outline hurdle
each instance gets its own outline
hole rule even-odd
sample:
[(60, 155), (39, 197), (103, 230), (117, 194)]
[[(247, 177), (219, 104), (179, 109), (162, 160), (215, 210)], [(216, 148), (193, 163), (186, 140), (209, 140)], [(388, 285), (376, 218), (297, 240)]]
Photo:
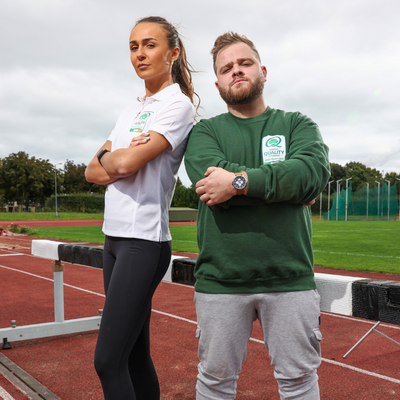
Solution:
[(99, 329), (102, 314), (102, 310), (99, 310), (99, 315), (91, 317), (68, 320), (64, 320), (64, 296), (63, 275), (64, 267), (59, 257), (59, 246), (64, 243), (46, 240), (32, 240), (32, 246), (31, 253), (36, 256), (55, 261), (52, 267), (54, 280), (54, 322), (19, 326), (16, 325), (16, 320), (11, 320), (11, 328), (4, 328), (0, 329), (0, 336), (3, 340), (3, 344), (2, 349), (12, 349), (11, 342), (55, 336), (63, 335), (81, 332), (91, 331)]
[[(61, 261), (89, 266), (102, 269), (102, 260), (103, 246), (89, 246), (65, 243), (56, 241), (44, 240), (32, 240), (31, 254), (38, 257), (55, 261), (52, 266), (54, 282), (54, 322), (28, 325), (22, 326), (17, 326), (16, 320), (11, 320), (11, 328), (4, 328), (0, 329), (0, 336), (3, 340), (2, 349), (12, 349), (11, 342), (34, 339), (98, 330), (100, 326), (102, 314), (101, 309), (98, 316), (67, 320), (64, 319), (64, 287), (63, 278), (64, 266)], [(172, 256), (169, 267), (163, 279), (165, 281), (172, 282), (171, 275), (172, 265), (175, 260), (184, 257), (176, 256)]]

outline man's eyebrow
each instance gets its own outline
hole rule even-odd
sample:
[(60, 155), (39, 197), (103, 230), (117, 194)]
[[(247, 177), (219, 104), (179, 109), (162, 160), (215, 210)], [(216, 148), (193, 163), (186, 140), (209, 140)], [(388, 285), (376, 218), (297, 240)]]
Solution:
[[(240, 58), (235, 61), (239, 64), (240, 64), (246, 61), (254, 62), (254, 60), (252, 58), (248, 57), (244, 58)], [(225, 64), (226, 65), (221, 66), (219, 70), (220, 72), (225, 68), (233, 65), (234, 61), (231, 61)]]
[[(151, 38), (146, 38), (142, 39), (142, 43), (145, 43), (151, 41), (157, 41), (157, 39), (155, 38), (149, 37)], [(133, 40), (129, 42), (131, 43), (129, 44), (134, 44), (139, 43), (135, 40)]]

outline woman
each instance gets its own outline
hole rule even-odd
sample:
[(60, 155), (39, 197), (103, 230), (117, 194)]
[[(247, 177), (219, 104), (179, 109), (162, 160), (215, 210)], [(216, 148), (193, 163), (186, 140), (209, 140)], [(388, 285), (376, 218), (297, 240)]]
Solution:
[(172, 198), (178, 170), (195, 115), (193, 100), (195, 94), (192, 84), (190, 67), (186, 59), (185, 50), (174, 26), (161, 17), (148, 17), (138, 21), (131, 33), (129, 41), (132, 63), (137, 75), (145, 82), (145, 96), (122, 112), (111, 135), (89, 164), (86, 171), (86, 179), (90, 182), (107, 185), (103, 231), (106, 235), (103, 257), (103, 270), (106, 299), (95, 354), (95, 367), (101, 381), (106, 400), (139, 399), (151, 400), (160, 398), (158, 379), (150, 355), (149, 329), (152, 295), (170, 265), (171, 250), (168, 213)]

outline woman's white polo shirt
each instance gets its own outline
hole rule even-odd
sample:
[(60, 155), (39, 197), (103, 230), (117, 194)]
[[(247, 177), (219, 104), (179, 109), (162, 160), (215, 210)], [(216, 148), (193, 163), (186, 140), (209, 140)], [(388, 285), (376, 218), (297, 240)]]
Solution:
[(111, 151), (121, 148), (127, 148), (133, 138), (143, 132), (154, 131), (164, 136), (172, 146), (147, 164), (134, 174), (108, 185), (105, 197), (105, 211), (103, 227), (103, 231), (107, 236), (137, 238), (155, 241), (167, 241), (171, 240), (168, 214), (177, 178), (178, 171), (186, 145), (188, 135), (193, 125), (195, 110), (188, 97), (182, 93), (178, 84), (174, 84), (167, 87), (153, 96), (141, 98), (139, 103), (131, 106), (124, 110), (118, 119), (115, 127), (108, 139), (112, 142)]

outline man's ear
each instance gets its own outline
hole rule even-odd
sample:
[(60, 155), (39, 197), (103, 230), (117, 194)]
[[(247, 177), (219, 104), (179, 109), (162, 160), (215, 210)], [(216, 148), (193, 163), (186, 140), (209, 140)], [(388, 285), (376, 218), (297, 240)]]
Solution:
[(265, 66), (263, 66), (261, 67), (265, 80), (266, 82), (267, 80), (267, 70)]
[(218, 81), (215, 81), (215, 85), (218, 91), (219, 91)]

